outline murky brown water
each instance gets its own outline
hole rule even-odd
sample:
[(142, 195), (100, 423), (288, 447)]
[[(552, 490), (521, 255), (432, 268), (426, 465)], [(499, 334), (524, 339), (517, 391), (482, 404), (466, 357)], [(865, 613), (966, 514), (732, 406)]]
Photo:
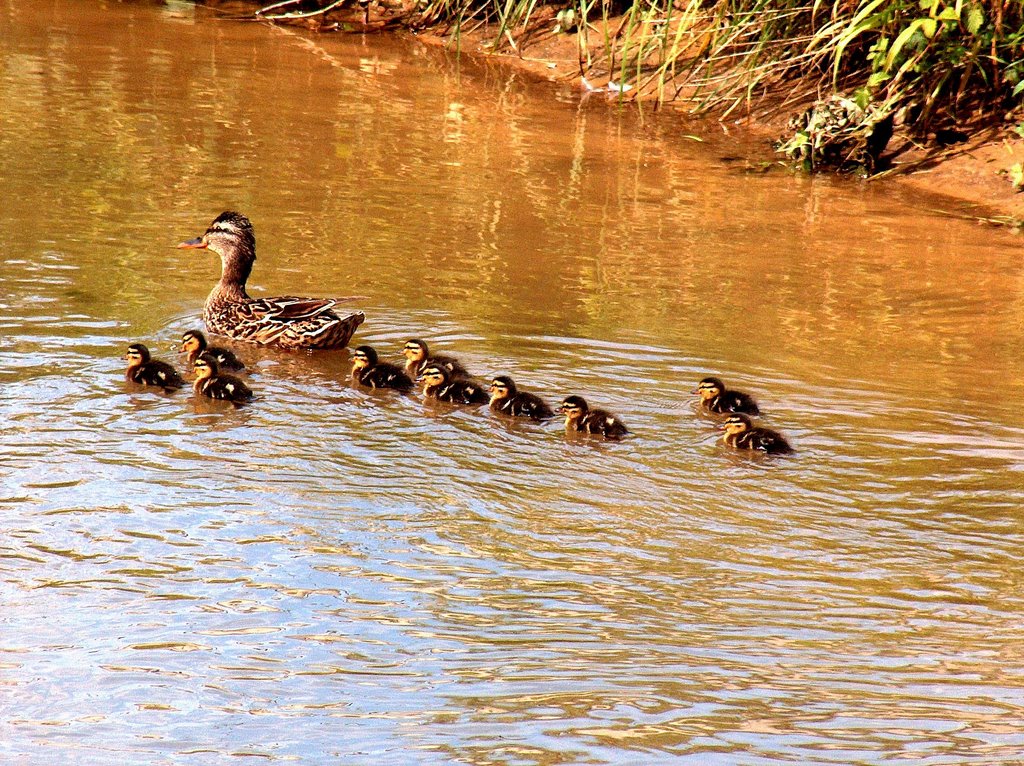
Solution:
[[(463, 66), (412, 41), (315, 36), (213, 20), (189, 6), (0, 0), (0, 321), (3, 327), (0, 579), (0, 753), (5, 764), (349, 763), (354, 764), (691, 764), (1010, 763), (1024, 752), (1022, 621), (1024, 466), (1024, 280), (1019, 236), (935, 214), (936, 202), (861, 183), (744, 172), (734, 140), (707, 126), (703, 144), (682, 138), (700, 128), (613, 109), (568, 87), (531, 86), (504, 71)], [(407, 336), (426, 336), (485, 374), (503, 370), (550, 399), (575, 391), (620, 413), (637, 437), (616, 446), (566, 440), (557, 426), (507, 425), (482, 411), (431, 411), (417, 399), (368, 394), (345, 385), (345, 354), (310, 357), (244, 349), (260, 401), (239, 411), (125, 387), (120, 356), (128, 340), (144, 340), (164, 355), (196, 318), (218, 271), (212, 256), (172, 249), (228, 207), (252, 217), (261, 250), (252, 287), (261, 293), (362, 294), (368, 320), (357, 337), (395, 356)], [(745, 459), (716, 446), (714, 423), (695, 414), (687, 392), (710, 371), (753, 393), (799, 451), (791, 460)]]

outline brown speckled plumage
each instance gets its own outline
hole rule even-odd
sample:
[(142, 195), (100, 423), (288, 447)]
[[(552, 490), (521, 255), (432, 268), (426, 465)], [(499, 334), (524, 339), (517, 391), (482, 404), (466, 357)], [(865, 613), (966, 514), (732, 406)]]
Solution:
[(365, 318), (360, 311), (341, 316), (333, 310), (341, 299), (325, 299), (288, 296), (253, 299), (246, 293), (245, 286), (255, 260), (255, 238), (252, 225), (244, 215), (226, 210), (214, 220), (203, 236), (180, 244), (181, 248), (208, 248), (221, 256), (223, 275), (206, 300), (203, 317), (210, 332), (238, 340), (290, 349), (332, 349), (345, 347)]

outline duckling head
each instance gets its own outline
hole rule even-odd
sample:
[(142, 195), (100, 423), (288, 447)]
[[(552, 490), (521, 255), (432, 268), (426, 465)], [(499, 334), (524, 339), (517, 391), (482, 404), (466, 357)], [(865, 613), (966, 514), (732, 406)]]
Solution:
[(256, 257), (255, 250), (255, 237), (252, 224), (246, 216), (233, 211), (225, 211), (216, 217), (202, 236), (180, 243), (177, 247), (188, 249), (208, 249), (216, 253), (221, 257), (223, 271), (222, 280), (244, 284), (249, 275)]
[(587, 413), (589, 409), (587, 402), (582, 397), (573, 395), (565, 398), (556, 411), (566, 416), (566, 425), (568, 426), (577, 421)]
[(698, 384), (693, 393), (698, 395), (702, 401), (708, 401), (721, 394), (725, 389), (723, 382), (716, 377), (704, 377)]
[(353, 369), (356, 370), (366, 369), (375, 366), (378, 362), (378, 356), (374, 348), (366, 345), (362, 345), (353, 350)]
[(432, 387), (441, 386), (447, 383), (450, 379), (450, 374), (448, 370), (441, 365), (431, 364), (423, 369), (416, 379), (419, 382), (423, 383), (427, 386)]
[(403, 348), (403, 354), (409, 362), (421, 362), (429, 357), (429, 348), (427, 343), (420, 339), (410, 339), (405, 344)]
[(219, 370), (217, 362), (213, 355), (205, 352), (197, 357), (193, 364), (193, 368), (196, 376), (197, 381), (205, 380), (218, 374)]
[(502, 375), (493, 378), (489, 389), (492, 403), (515, 395), (517, 391), (516, 385), (510, 376)]
[(149, 349), (144, 344), (138, 343), (132, 343), (127, 348), (124, 358), (129, 362), (128, 367), (135, 368), (147, 363), (151, 360), (151, 355)]
[(721, 429), (725, 431), (727, 435), (738, 435), (749, 431), (752, 427), (752, 422), (750, 417), (744, 414), (738, 413), (733, 413), (722, 424)]
[(204, 334), (198, 330), (191, 330), (186, 332), (182, 336), (182, 341), (179, 350), (180, 353), (197, 354), (202, 353), (207, 347), (207, 341)]

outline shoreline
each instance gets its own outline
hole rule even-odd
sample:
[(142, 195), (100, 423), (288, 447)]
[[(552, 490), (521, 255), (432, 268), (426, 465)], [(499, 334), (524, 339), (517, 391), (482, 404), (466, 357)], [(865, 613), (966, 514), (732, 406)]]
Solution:
[[(944, 153), (928, 155), (925, 151), (910, 146), (900, 154), (886, 173), (866, 179), (865, 183), (892, 184), (949, 199), (960, 215), (989, 224), (1024, 229), (1024, 136), (1013, 136), (1008, 128), (989, 130), (968, 138), (964, 143), (951, 147)], [(545, 34), (530, 40), (527, 54), (517, 55), (513, 52), (496, 53), (486, 50), (487, 38), (478, 32), (463, 32), (458, 55), (469, 56), (478, 64), (497, 63), (531, 75), (541, 81), (564, 84), (576, 81), (582, 91), (589, 89), (614, 95), (616, 86), (605, 78), (591, 82), (584, 80), (575, 57), (577, 49), (574, 37)], [(753, 104), (754, 115), (723, 121), (711, 115), (688, 115), (684, 105), (665, 101), (657, 106), (660, 110), (712, 124), (717, 122), (745, 132), (757, 140), (763, 140), (766, 154), (774, 154), (771, 145), (784, 131), (790, 114), (776, 115), (768, 104)], [(449, 36), (428, 30), (421, 32), (405, 32), (426, 45), (452, 51)], [(769, 116), (758, 118), (757, 111)], [(1018, 187), (1014, 185), (1016, 167)]]
[[(893, 184), (950, 200), (958, 215), (993, 225), (1024, 228), (1024, 127), (1017, 132), (1005, 125), (969, 136), (965, 141), (938, 152), (925, 149), (897, 132), (884, 155), (891, 158), (891, 167), (864, 182)], [(400, 5), (389, 7), (377, 2), (367, 7), (367, 11), (349, 9), (331, 12), (330, 16), (299, 25), (320, 33), (406, 35), (430, 47), (445, 50), (448, 55), (469, 57), (475, 64), (503, 66), (550, 83), (575, 83), (581, 90), (616, 97), (619, 87), (606, 76), (583, 76), (580, 56), (594, 56), (598, 47), (582, 50), (577, 34), (557, 34), (552, 31), (556, 22), (554, 5), (536, 8), (529, 33), (522, 36), (520, 50), (493, 51), (486, 24), (459, 32), (457, 51), (450, 30), (438, 26), (417, 31), (398, 23)], [(786, 162), (770, 146), (785, 133), (788, 120), (802, 108), (799, 100), (782, 109), (773, 107), (771, 97), (752, 103), (744, 116), (730, 119), (688, 113), (684, 103), (669, 101), (656, 102), (649, 94), (630, 94), (626, 100), (657, 104), (658, 111), (746, 132), (751, 139), (764, 142), (765, 154)], [(614, 28), (621, 20), (614, 18), (608, 20), (609, 28)], [(597, 28), (592, 37), (599, 38)]]

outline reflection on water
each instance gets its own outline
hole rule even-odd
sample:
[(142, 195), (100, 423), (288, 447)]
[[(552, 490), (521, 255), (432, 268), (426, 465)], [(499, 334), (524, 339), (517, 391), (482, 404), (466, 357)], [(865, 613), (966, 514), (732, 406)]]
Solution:
[[(581, 100), (573, 88), (524, 85), (514, 74), (455, 61), (407, 40), (322, 36), (223, 22), (200, 7), (0, 2), (0, 195), (0, 318), (5, 340), (0, 380), (3, 615), (0, 619), (5, 763), (283, 762), (537, 764), (580, 763), (1007, 763), (1024, 751), (1019, 644), (1024, 468), (1022, 278), (1017, 237), (935, 214), (940, 203), (861, 183), (744, 172), (732, 136), (683, 140), (695, 127)], [(219, 267), (211, 256), (172, 248), (229, 207), (254, 219), (260, 252), (251, 286), (256, 294), (361, 294), (368, 319), (356, 338), (398, 360), (404, 339), (422, 335), (484, 376), (502, 371), (552, 401), (574, 392), (621, 415), (637, 436), (618, 445), (563, 437), (557, 424), (507, 423), (486, 413), (349, 387), (347, 353), (306, 356), (242, 347), (259, 401), (242, 409), (125, 384), (121, 356), (129, 340), (142, 340), (164, 359), (196, 318)], [(689, 390), (710, 371), (752, 394), (799, 451), (791, 460), (732, 454), (717, 445), (716, 422), (695, 412)]]

